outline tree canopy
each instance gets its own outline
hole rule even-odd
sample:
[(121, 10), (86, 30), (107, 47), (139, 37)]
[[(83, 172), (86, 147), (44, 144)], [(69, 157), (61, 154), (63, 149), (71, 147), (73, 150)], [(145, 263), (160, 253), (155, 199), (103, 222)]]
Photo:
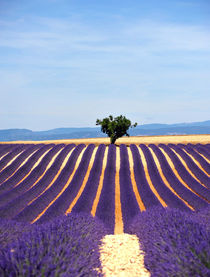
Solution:
[(112, 144), (114, 144), (117, 139), (125, 135), (128, 136), (129, 136), (128, 131), (130, 127), (136, 127), (137, 125), (137, 123), (136, 123), (132, 125), (130, 120), (126, 118), (127, 117), (121, 115), (114, 118), (112, 115), (109, 115), (109, 117), (107, 117), (101, 120), (99, 119), (96, 120), (96, 125), (101, 125), (101, 131), (109, 136)]

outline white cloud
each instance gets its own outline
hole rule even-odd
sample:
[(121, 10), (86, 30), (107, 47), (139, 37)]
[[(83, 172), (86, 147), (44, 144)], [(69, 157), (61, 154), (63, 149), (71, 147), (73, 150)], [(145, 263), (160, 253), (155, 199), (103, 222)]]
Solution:
[[(142, 120), (148, 122), (150, 117), (155, 122), (177, 122), (183, 118), (190, 119), (197, 104), (207, 112), (198, 111), (203, 116), (210, 116), (207, 107), (210, 82), (208, 77), (210, 73), (210, 38), (209, 31), (202, 25), (186, 25), (150, 20), (144, 20), (133, 23), (123, 22), (121, 17), (119, 26), (117, 16), (115, 20), (116, 24), (113, 29), (98, 26), (91, 23), (86, 24), (80, 19), (58, 19), (43, 17), (27, 17), (14, 21), (6, 20), (0, 22), (0, 46), (2, 50), (0, 65), (1, 83), (1, 93), (5, 102), (1, 102), (1, 111), (7, 118), (11, 112), (11, 121), (16, 122), (15, 116), (22, 119), (26, 127), (33, 128), (29, 123), (36, 118), (47, 118), (43, 123), (39, 120), (35, 128), (45, 129), (44, 125), (51, 117), (51, 122), (61, 126), (76, 126), (75, 121), (82, 126), (90, 126), (91, 122), (95, 122), (96, 117), (102, 117), (110, 113), (115, 114), (127, 114), (134, 121)], [(29, 115), (27, 119), (23, 119), (25, 114)], [(198, 102), (198, 92), (201, 98)]]
[(140, 42), (141, 40), (147, 45), (149, 49), (159, 51), (169, 50), (173, 51), (175, 50), (192, 51), (210, 51), (210, 34), (209, 30), (205, 27), (201, 25), (191, 25), (166, 22), (162, 22), (162, 23), (149, 20), (144, 20), (126, 27), (125, 34), (132, 39)]
[(32, 17), (29, 21), (17, 22), (1, 21), (0, 26), (4, 27), (0, 32), (0, 46), (15, 48), (28, 48), (33, 49), (40, 48), (49, 51), (74, 51), (120, 53), (128, 53), (137, 54), (141, 51), (148, 53), (169, 50), (173, 51), (177, 50), (182, 51), (210, 51), (210, 32), (203, 26), (182, 24), (178, 24), (167, 22), (158, 22), (150, 20), (144, 20), (130, 24), (126, 22), (123, 24), (119, 24), (119, 27), (112, 30), (105, 29), (101, 30), (100, 27), (94, 26), (92, 24), (86, 25), (83, 22), (73, 21), (65, 19), (56, 19), (40, 17)]

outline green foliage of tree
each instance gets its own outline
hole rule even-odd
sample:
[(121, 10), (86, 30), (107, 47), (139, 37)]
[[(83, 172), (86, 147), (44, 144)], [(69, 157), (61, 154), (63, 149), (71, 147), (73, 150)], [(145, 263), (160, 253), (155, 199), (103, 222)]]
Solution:
[(127, 132), (130, 127), (136, 127), (137, 125), (137, 123), (136, 123), (132, 125), (130, 120), (126, 118), (127, 117), (121, 115), (114, 118), (113, 117), (111, 114), (110, 116), (103, 119), (104, 120), (97, 119), (96, 121), (96, 125), (101, 125), (101, 131), (109, 136), (111, 141), (111, 144), (114, 144), (117, 139), (125, 135), (128, 136), (129, 136), (128, 132)]

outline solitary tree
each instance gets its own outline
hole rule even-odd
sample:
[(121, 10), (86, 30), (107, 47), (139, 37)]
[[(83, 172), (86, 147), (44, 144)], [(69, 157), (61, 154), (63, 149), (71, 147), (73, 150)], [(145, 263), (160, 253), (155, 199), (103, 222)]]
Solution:
[(137, 122), (133, 125), (131, 125), (131, 121), (124, 116), (121, 115), (117, 117), (113, 118), (113, 117), (111, 114), (110, 116), (105, 118), (102, 120), (97, 119), (96, 121), (96, 125), (101, 125), (101, 131), (109, 136), (112, 144), (114, 144), (116, 140), (117, 139), (125, 135), (128, 136), (130, 135), (127, 132), (130, 127), (135, 127), (137, 126)]

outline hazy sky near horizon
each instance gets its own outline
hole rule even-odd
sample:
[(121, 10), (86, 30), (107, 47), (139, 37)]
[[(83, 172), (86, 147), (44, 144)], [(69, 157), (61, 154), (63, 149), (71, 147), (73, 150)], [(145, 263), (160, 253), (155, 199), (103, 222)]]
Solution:
[(19, 128), (27, 128), (33, 130), (46, 130), (59, 127), (94, 127), (97, 118), (102, 118), (111, 114), (115, 116), (122, 114), (138, 124), (153, 123), (171, 123), (204, 121), (210, 119), (210, 0), (160, 0), (51, 0), (0, 0), (0, 129)]

